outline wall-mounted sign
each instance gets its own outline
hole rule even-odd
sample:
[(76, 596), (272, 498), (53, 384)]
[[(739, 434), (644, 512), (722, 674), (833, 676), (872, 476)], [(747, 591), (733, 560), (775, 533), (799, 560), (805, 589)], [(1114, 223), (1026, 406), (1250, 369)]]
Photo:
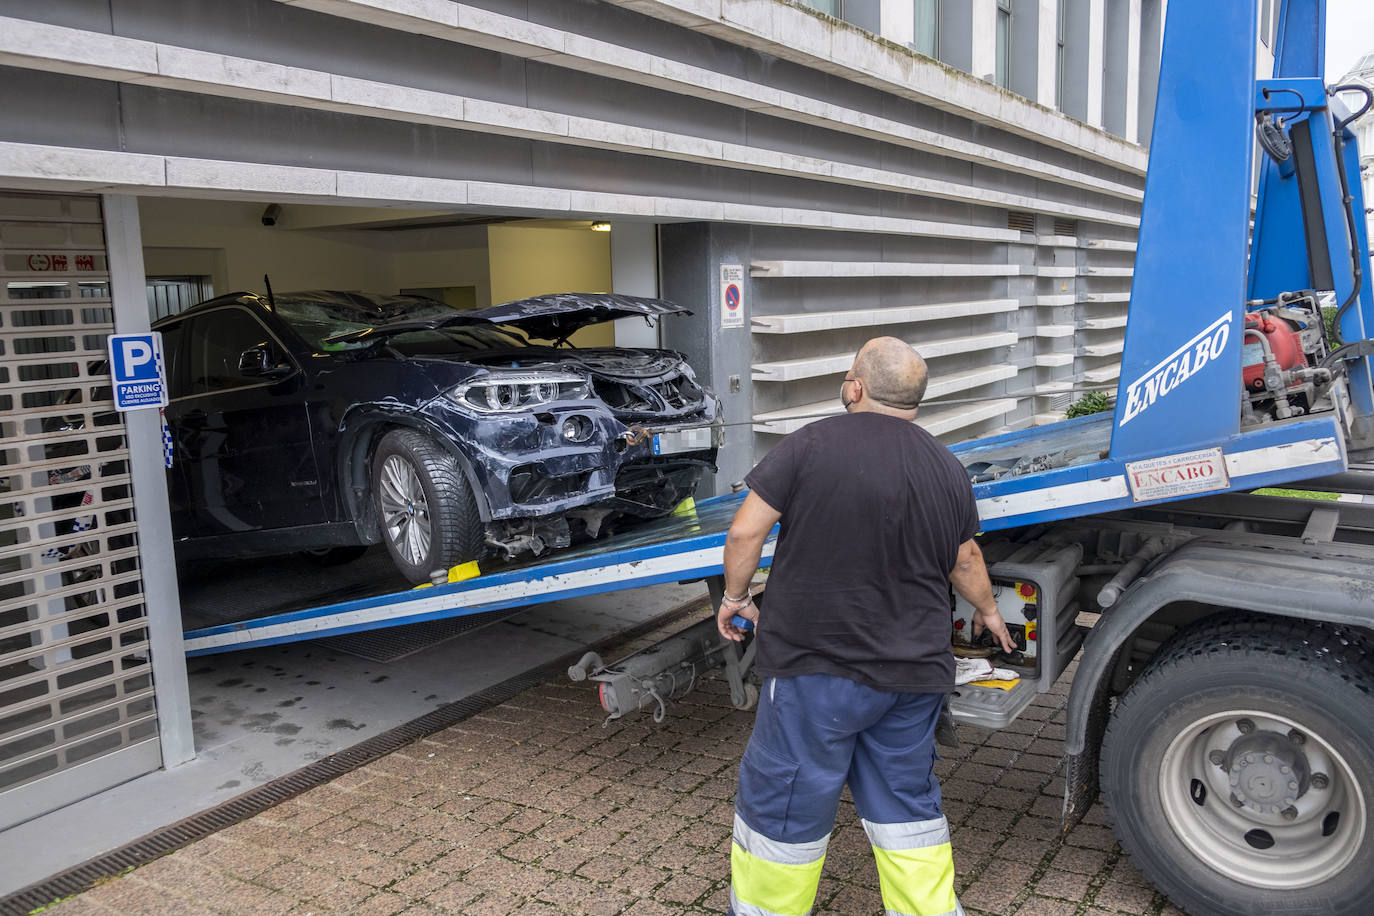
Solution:
[(116, 408), (121, 411), (133, 409), (166, 406), (167, 400), (163, 364), (161, 335), (158, 331), (142, 334), (110, 335), (108, 345), (113, 395)]
[(742, 328), (745, 323), (745, 307), (743, 289), (744, 270), (742, 265), (721, 265), (721, 272), (720, 327), (725, 328)]
[(33, 272), (48, 272), (93, 271), (97, 269), (96, 255), (90, 254), (43, 253), (33, 253), (26, 256), (24, 264), (26, 269)]

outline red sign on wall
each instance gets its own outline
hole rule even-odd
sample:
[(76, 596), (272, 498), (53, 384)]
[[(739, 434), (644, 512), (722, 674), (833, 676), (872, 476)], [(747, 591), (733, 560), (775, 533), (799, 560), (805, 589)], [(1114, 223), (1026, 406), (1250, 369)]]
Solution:
[(97, 271), (96, 256), (92, 254), (81, 254), (69, 255), (65, 253), (35, 253), (27, 256), (26, 265), (28, 270), (36, 272), (66, 272), (70, 270), (83, 271)]

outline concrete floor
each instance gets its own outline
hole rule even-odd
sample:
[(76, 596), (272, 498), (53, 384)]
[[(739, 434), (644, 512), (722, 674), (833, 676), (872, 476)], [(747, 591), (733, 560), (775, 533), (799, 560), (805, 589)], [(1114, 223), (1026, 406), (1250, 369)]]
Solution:
[[(304, 642), (187, 660), (197, 758), (185, 765), (143, 777), (0, 833), (0, 895), (12, 892), (406, 722), (432, 710), (638, 624), (706, 591), (701, 584), (667, 585), (538, 605), (502, 619), (485, 618), (478, 627), (387, 663), (344, 652), (335, 641)], [(304, 600), (301, 594), (271, 596), (258, 580), (293, 581), (271, 564), (258, 564), (250, 582), (226, 568), (197, 572), (195, 581), (182, 584), (188, 627), (222, 621), (229, 604), (244, 618), (278, 607)], [(326, 583), (333, 592), (353, 587), (342, 581), (348, 575), (337, 571), (325, 576), (295, 578), (311, 589)], [(233, 590), (206, 581), (218, 576), (235, 579)], [(219, 594), (219, 609), (202, 600), (207, 593)], [(352, 574), (366, 576), (371, 555)], [(595, 692), (587, 688), (587, 703), (596, 706)], [(373, 633), (380, 640), (406, 634)]]

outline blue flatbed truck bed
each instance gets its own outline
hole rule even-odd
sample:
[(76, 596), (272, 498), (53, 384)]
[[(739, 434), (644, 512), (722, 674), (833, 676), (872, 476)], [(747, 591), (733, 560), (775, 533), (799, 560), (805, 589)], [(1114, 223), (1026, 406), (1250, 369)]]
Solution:
[[(737, 494), (699, 501), (691, 512), (652, 522), (630, 532), (559, 553), (540, 562), (527, 562), (456, 583), (410, 589), (190, 630), (183, 635), (188, 657), (496, 611), (541, 602), (722, 575), (721, 553), (728, 524), (743, 497)], [(1110, 416), (1104, 414), (958, 445), (954, 451), (970, 469), (986, 532), (1122, 509), (1135, 505), (1127, 462), (1099, 458), (1110, 438)], [(1345, 471), (1343, 443), (1327, 420), (1318, 419), (1233, 437), (1217, 449), (1220, 461), (1228, 471), (1226, 487), (1209, 489), (1211, 493), (1247, 489)], [(1028, 456), (1040, 469), (979, 482), (987, 466), (1013, 468)], [(771, 559), (772, 541), (765, 552), (765, 566)]]

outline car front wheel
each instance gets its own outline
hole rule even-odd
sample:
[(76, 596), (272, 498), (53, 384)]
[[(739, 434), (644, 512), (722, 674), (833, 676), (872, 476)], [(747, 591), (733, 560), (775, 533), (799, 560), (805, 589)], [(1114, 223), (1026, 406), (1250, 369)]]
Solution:
[(383, 542), (398, 570), (413, 584), (429, 583), (433, 573), (478, 558), (483, 548), (483, 529), (473, 494), (455, 457), (423, 434), (409, 429), (396, 429), (383, 436), (375, 451), (372, 464), (371, 494), (378, 517)]

